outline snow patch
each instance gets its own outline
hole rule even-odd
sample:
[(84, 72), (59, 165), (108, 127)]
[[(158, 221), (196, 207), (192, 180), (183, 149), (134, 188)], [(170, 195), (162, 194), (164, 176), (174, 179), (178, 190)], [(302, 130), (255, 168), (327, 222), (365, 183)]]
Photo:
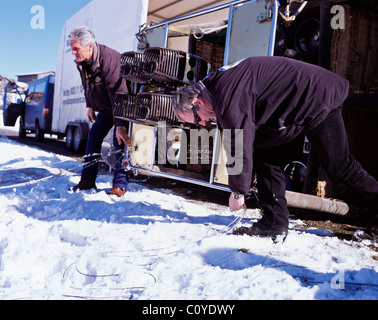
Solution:
[[(289, 234), (284, 244), (275, 244), (269, 239), (219, 233), (237, 218), (226, 207), (188, 199), (163, 189), (151, 189), (144, 184), (131, 183), (125, 197), (119, 198), (107, 195), (105, 191), (111, 187), (112, 175), (103, 175), (98, 178), (98, 192), (69, 193), (67, 189), (79, 180), (81, 163), (67, 157), (59, 156), (0, 137), (0, 144), (0, 259), (0, 299), (230, 299), (378, 299), (378, 262), (372, 258), (377, 254), (367, 246), (339, 239), (328, 230), (300, 229), (301, 220), (290, 221)], [(249, 209), (241, 223), (249, 225), (258, 220), (261, 214), (256, 210)]]

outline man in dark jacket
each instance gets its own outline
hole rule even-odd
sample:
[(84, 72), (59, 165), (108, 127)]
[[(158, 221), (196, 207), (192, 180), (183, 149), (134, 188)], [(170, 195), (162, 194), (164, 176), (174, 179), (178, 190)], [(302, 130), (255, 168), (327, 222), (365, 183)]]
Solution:
[(251, 227), (239, 229), (234, 233), (274, 237), (280, 235), (287, 236), (289, 214), (285, 197), (285, 179), (283, 169), (285, 163), (282, 152), (287, 144), (300, 134), (306, 134), (322, 166), (334, 183), (352, 187), (365, 198), (370, 207), (378, 211), (378, 182), (366, 172), (356, 160), (350, 155), (348, 143), (341, 113), (341, 105), (348, 95), (349, 85), (347, 81), (333, 73), (320, 67), (281, 57), (250, 57), (234, 65), (219, 69), (194, 86), (179, 88), (174, 104), (177, 115), (183, 121), (204, 125), (211, 120), (216, 120), (222, 129), (242, 129), (242, 139), (231, 139), (231, 154), (237, 153), (237, 148), (241, 148), (242, 159), (233, 166), (239, 165), (241, 170), (229, 170), (229, 186), (232, 192), (229, 199), (229, 205), (232, 210), (239, 210), (244, 204), (244, 195), (250, 192), (253, 169), (256, 173), (259, 203), (263, 211), (263, 218)]
[[(88, 27), (84, 26), (73, 29), (69, 36), (72, 53), (75, 57), (75, 61), (81, 77), (88, 110), (87, 115), (90, 122), (93, 123), (89, 133), (86, 149), (86, 155), (79, 184), (71, 188), (72, 191), (81, 190), (96, 189), (95, 181), (98, 173), (98, 165), (97, 160), (100, 156), (101, 147), (103, 140), (114, 125), (115, 129), (113, 137), (113, 143), (117, 158), (116, 167), (114, 173), (113, 186), (109, 193), (121, 196), (125, 194), (128, 183), (128, 176), (122, 166), (122, 153), (124, 146), (124, 139), (128, 145), (130, 143), (125, 128), (120, 120), (113, 117), (113, 108), (116, 92), (127, 92), (127, 87), (125, 82), (120, 76), (120, 53), (96, 42), (93, 32)], [(122, 142), (118, 137), (121, 134), (123, 138)]]

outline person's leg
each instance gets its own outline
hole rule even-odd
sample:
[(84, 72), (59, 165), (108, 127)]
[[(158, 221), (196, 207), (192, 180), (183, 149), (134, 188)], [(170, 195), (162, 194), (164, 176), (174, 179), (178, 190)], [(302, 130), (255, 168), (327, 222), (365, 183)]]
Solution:
[(124, 152), (125, 147), (124, 143), (120, 144), (118, 142), (116, 138), (116, 128), (114, 129), (113, 140), (113, 144), (115, 152), (115, 163), (113, 183), (113, 188), (116, 187), (120, 188), (124, 191), (126, 190), (129, 182), (129, 177), (128, 172), (125, 171), (123, 166)]
[(329, 114), (327, 118), (318, 126), (307, 134), (308, 139), (318, 159), (321, 166), (326, 172), (333, 183), (346, 188), (355, 192), (361, 200), (360, 202), (361, 209), (366, 212), (367, 225), (366, 234), (362, 235), (360, 234), (356, 237), (362, 239), (378, 240), (378, 182), (369, 174), (363, 169), (361, 165), (350, 153), (347, 136), (340, 108)]
[(258, 200), (263, 215), (261, 219), (250, 228), (242, 227), (234, 231), (234, 234), (239, 235), (247, 234), (251, 236), (270, 237), (276, 242), (277, 237), (283, 236), (283, 240), (287, 237), (289, 213), (285, 196), (286, 190), (286, 182), (283, 169), (287, 159), (285, 154), (286, 146), (281, 147), (265, 149), (256, 149), (254, 155), (254, 166), (256, 173), (257, 180)]
[(285, 196), (286, 188), (286, 183), (283, 168), (285, 162), (280, 151), (284, 150), (281, 148), (275, 149), (260, 149), (256, 150), (254, 158), (254, 164), (256, 172), (258, 196), (260, 206), (263, 212), (263, 217), (258, 223), (259, 227), (270, 230), (281, 231), (287, 231), (288, 225), (288, 219), (289, 213)]
[(82, 170), (81, 179), (83, 181), (95, 181), (97, 177), (98, 171), (98, 163), (97, 161), (100, 156), (101, 149), (102, 143), (104, 139), (112, 127), (113, 125), (113, 119), (109, 117), (102, 113), (97, 113), (96, 120), (93, 124), (89, 132), (87, 144), (86, 149), (86, 155)]
[(361, 165), (350, 153), (347, 136), (340, 107), (330, 113), (325, 120), (314, 129), (306, 134), (312, 149), (316, 155), (322, 168), (323, 168), (333, 183), (337, 185), (344, 186), (349, 189), (353, 189), (359, 194), (361, 198), (373, 205), (378, 205), (378, 182), (363, 169)]

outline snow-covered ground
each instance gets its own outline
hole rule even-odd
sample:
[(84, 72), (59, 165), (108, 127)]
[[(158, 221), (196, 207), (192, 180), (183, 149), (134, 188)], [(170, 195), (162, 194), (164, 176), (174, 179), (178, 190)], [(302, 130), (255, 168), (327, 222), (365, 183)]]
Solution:
[[(260, 299), (378, 299), (378, 261), (372, 258), (378, 254), (366, 245), (338, 239), (330, 231), (317, 229), (302, 230), (300, 220), (291, 221), (288, 239), (282, 244), (274, 244), (271, 240), (219, 233), (237, 217), (224, 207), (192, 200), (175, 194), (169, 189), (152, 189), (143, 184), (131, 183), (127, 193), (122, 199), (107, 195), (106, 191), (111, 187), (112, 175), (99, 175), (97, 192), (71, 193), (66, 189), (79, 181), (81, 163), (70, 158), (53, 154), (0, 136), (0, 299), (129, 299), (144, 300), (167, 299), (193, 300)], [(259, 218), (259, 211), (249, 209), (241, 223), (248, 226)]]

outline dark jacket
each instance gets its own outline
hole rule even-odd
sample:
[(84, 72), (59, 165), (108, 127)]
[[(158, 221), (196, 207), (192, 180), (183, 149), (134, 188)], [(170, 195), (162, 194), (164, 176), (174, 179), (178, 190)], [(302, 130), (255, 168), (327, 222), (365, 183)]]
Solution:
[(201, 90), (205, 98), (211, 103), (216, 114), (219, 125), (223, 129), (243, 129), (243, 160), (242, 173), (235, 175), (229, 175), (229, 185), (232, 191), (248, 193), (250, 189), (253, 165), (253, 148), (268, 148), (288, 143), (301, 133), (306, 133), (323, 121), (330, 111), (340, 106), (347, 97), (349, 90), (349, 85), (348, 81), (329, 71), (320, 67), (291, 59), (280, 57), (252, 57), (244, 60), (235, 66), (226, 69), (222, 68), (206, 77), (203, 81), (204, 86)]
[[(113, 107), (116, 93), (120, 92), (127, 93), (127, 88), (125, 80), (120, 77), (120, 53), (104, 45), (97, 44), (94, 46), (93, 59), (92, 63), (89, 68), (85, 62), (77, 63), (77, 67), (81, 77), (87, 104), (87, 107), (92, 107), (94, 111), (102, 112), (111, 117), (113, 117)], [(123, 122), (115, 117), (114, 122), (115, 125), (121, 125)]]

